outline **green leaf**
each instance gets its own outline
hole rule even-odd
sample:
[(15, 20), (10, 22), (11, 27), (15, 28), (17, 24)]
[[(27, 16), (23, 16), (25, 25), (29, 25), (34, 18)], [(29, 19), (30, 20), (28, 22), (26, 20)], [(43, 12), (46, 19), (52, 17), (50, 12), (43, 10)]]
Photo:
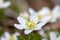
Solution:
[(5, 31), (4, 30), (0, 30), (0, 38), (4, 33)]
[(4, 0), (4, 2), (7, 1), (9, 0)]
[(50, 39), (50, 35), (49, 34), (50, 30), (45, 30), (45, 35), (46, 33), (47, 39), (51, 40)]
[(28, 38), (30, 39), (27, 40), (31, 39), (29, 40), (41, 40), (42, 37), (38, 34), (34, 33), (32, 33), (28, 35)]
[(60, 36), (60, 29), (59, 29), (55, 31), (59, 32), (58, 33)]
[(26, 40), (25, 37), (27, 37), (23, 34), (24, 35), (20, 34), (22, 35), (18, 36), (18, 40)]
[(38, 34), (34, 33), (29, 33), (31, 34), (25, 35), (23, 34), (18, 37), (19, 40), (41, 40), (42, 37)]
[(1, 9), (0, 10), (0, 20), (2, 20), (6, 17), (5, 16), (3, 11), (5, 10)]

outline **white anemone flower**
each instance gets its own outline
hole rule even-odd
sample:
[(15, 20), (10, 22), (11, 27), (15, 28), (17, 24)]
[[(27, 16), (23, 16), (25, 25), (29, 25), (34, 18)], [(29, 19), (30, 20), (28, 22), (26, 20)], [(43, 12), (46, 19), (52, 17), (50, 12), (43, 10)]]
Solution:
[(32, 16), (32, 14), (36, 16), (37, 16), (40, 22), (42, 21), (45, 22), (43, 21), (52, 22), (56, 22), (57, 20), (60, 16), (60, 6), (58, 5), (54, 7), (53, 10), (49, 9), (48, 7), (44, 7), (40, 10), (37, 12), (36, 12), (31, 8), (29, 8), (29, 11)]
[(46, 24), (46, 20), (45, 22), (40, 22), (39, 24), (37, 17), (35, 16), (29, 19), (30, 20), (25, 20), (25, 19), (19, 16), (18, 15), (17, 20), (18, 20), (20, 24), (14, 24), (14, 26), (18, 29), (23, 30), (21, 29), (25, 29), (24, 33), (27, 34), (31, 33), (33, 30), (41, 30), (42, 26), (44, 26)]
[(4, 0), (0, 0), (0, 8), (6, 8), (10, 6), (11, 4), (11, 2), (9, 1), (4, 2)]
[(42, 30), (38, 31), (38, 34), (41, 35), (42, 39), (43, 40), (48, 40), (46, 35), (44, 31), (45, 30)]
[(51, 12), (52, 12), (52, 18), (51, 22), (56, 22), (57, 20), (60, 16), (60, 6), (58, 5), (56, 6), (55, 6)]
[(40, 10), (38, 15), (40, 16), (38, 16), (41, 21), (41, 18), (44, 18), (42, 20), (46, 18), (48, 19), (49, 16), (51, 18), (50, 22), (56, 22), (60, 15), (60, 6), (58, 6), (60, 5), (56, 6), (52, 9), (54, 10), (51, 10), (47, 7), (43, 7), (42, 10)]
[[(34, 19), (35, 18), (38, 19), (39, 22), (44, 22), (45, 24), (48, 23), (51, 20), (51, 14), (49, 14), (50, 10), (48, 7), (44, 7), (40, 11), (36, 12), (32, 8), (29, 8), (29, 12), (31, 16), (30, 17)], [(35, 16), (35, 17), (34, 16)], [(37, 17), (37, 18), (36, 18)], [(45, 22), (46, 22), (46, 23)]]
[(39, 21), (44, 21), (42, 22), (46, 21), (50, 21), (51, 19), (51, 14), (49, 13), (50, 11), (51, 10), (47, 7), (43, 7), (42, 9), (37, 12)]
[(18, 33), (20, 32), (15, 32), (15, 33), (11, 35), (9, 32), (5, 32), (3, 36), (2, 35), (1, 40), (18, 40), (17, 36), (21, 35)]
[(55, 32), (50, 32), (49, 36), (50, 34), (50, 40), (60, 40), (60, 34), (57, 38), (57, 36)]

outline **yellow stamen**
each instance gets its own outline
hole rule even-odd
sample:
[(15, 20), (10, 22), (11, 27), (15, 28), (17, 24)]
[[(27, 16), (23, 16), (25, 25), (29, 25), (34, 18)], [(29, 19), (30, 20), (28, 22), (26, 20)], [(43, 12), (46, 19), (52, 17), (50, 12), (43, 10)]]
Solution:
[(40, 19), (42, 19), (42, 15), (40, 13), (38, 16), (38, 19), (42, 20)]
[(12, 35), (10, 35), (9, 40), (14, 40), (14, 36)]
[[(43, 17), (41, 14), (38, 14), (38, 18), (40, 21)], [(52, 12), (49, 12), (51, 13), (44, 15), (47, 16), (53, 16)]]
[(36, 24), (34, 20), (30, 20), (30, 21), (25, 23), (29, 29), (33, 29), (34, 28)]

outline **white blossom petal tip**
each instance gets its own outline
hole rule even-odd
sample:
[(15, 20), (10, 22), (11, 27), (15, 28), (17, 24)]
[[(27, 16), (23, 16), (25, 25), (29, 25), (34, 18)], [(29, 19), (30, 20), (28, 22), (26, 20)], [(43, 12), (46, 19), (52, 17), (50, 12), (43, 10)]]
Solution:
[(40, 11), (39, 9), (39, 13), (43, 15), (44, 15), (50, 12), (50, 9), (47, 7), (43, 7)]
[(10, 3), (12, 2), (9, 1), (5, 2), (6, 6), (7, 7), (8, 7), (12, 4)]
[(24, 33), (27, 34), (31, 33), (33, 30), (25, 30)]
[(3, 2), (5, 1), (0, 1), (0, 8), (6, 8), (10, 6), (11, 4), (11, 2), (9, 1)]
[(19, 36), (21, 34), (19, 32), (15, 32), (14, 35), (15, 36)]
[(34, 8), (29, 8), (29, 10), (28, 10), (30, 14), (31, 15), (37, 13), (32, 9)]
[(20, 17), (17, 17), (18, 22), (22, 24), (26, 24), (24, 23), (27, 22), (24, 18)]
[(25, 28), (21, 25), (19, 24), (14, 24), (14, 25), (16, 28), (21, 30)]
[(50, 40), (57, 40), (57, 37), (55, 32), (50, 32)]

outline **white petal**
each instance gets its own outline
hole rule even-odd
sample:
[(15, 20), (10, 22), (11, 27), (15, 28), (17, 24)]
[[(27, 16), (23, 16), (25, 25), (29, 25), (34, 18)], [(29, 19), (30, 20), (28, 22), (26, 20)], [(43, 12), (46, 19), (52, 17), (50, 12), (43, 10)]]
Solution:
[(21, 17), (17, 17), (17, 19), (19, 22), (20, 23), (24, 25), (26, 21), (27, 22), (27, 20), (25, 20), (25, 19)]
[(45, 15), (49, 13), (50, 11), (51, 10), (47, 7), (43, 7), (40, 11), (39, 9), (39, 13), (43, 15)]
[(56, 18), (60, 16), (60, 12), (59, 14), (60, 10), (60, 6), (58, 5), (56, 6), (55, 6), (53, 10), (52, 9), (53, 15), (55, 18)]
[(42, 22), (38, 24), (37, 24), (35, 28), (33, 29), (36, 30), (41, 30), (42, 29), (42, 25), (43, 27), (46, 23), (47, 22)]
[(8, 40), (8, 39), (10, 36), (9, 32), (5, 32), (3, 36), (2, 35), (1, 40)]
[(58, 38), (57, 40), (60, 40), (60, 34)]
[(37, 13), (32, 9), (34, 8), (29, 8), (29, 10), (28, 10), (30, 14), (31, 15)]
[(47, 17), (43, 17), (41, 21), (42, 22), (49, 22), (50, 21), (52, 17), (50, 16), (45, 16)]
[(53, 13), (59, 12), (57, 11), (60, 11), (60, 6), (58, 5), (56, 6), (55, 6), (53, 10), (52, 9)]
[(44, 30), (40, 30), (39, 32), (38, 30), (38, 34), (39, 34), (43, 37), (45, 37), (46, 36), (44, 32)]
[(34, 20), (37, 24), (38, 20), (38, 16), (39, 15), (35, 14), (30, 16), (30, 20)]
[(51, 18), (47, 17), (49, 18), (44, 19), (43, 21), (36, 25), (35, 30), (41, 30), (43, 26), (51, 20)]
[(8, 40), (8, 39), (10, 36), (9, 32), (5, 32), (3, 36), (2, 35), (1, 40)]
[(57, 19), (56, 18), (52, 18), (52, 20), (50, 22), (52, 23), (57, 21)]
[(0, 8), (6, 8), (12, 4), (10, 3), (12, 2), (8, 1), (2, 4), (0, 4)]
[(31, 33), (33, 30), (25, 30), (24, 33), (27, 34)]
[(21, 34), (19, 32), (15, 32), (14, 35), (15, 36), (19, 36)]
[(10, 35), (9, 32), (5, 32), (4, 34), (5, 38), (9, 38)]
[(18, 24), (14, 24), (14, 25), (17, 29), (21, 30), (25, 28), (25, 26)]
[(0, 3), (4, 2), (4, 0), (0, 0)]
[(2, 37), (1, 36), (1, 40), (8, 40), (6, 38)]
[(17, 36), (20, 36), (20, 33), (19, 32), (15, 32), (13, 35), (15, 40), (19, 40), (17, 38)]
[(49, 36), (50, 34), (50, 40), (57, 40), (57, 37), (55, 32), (50, 32)]

